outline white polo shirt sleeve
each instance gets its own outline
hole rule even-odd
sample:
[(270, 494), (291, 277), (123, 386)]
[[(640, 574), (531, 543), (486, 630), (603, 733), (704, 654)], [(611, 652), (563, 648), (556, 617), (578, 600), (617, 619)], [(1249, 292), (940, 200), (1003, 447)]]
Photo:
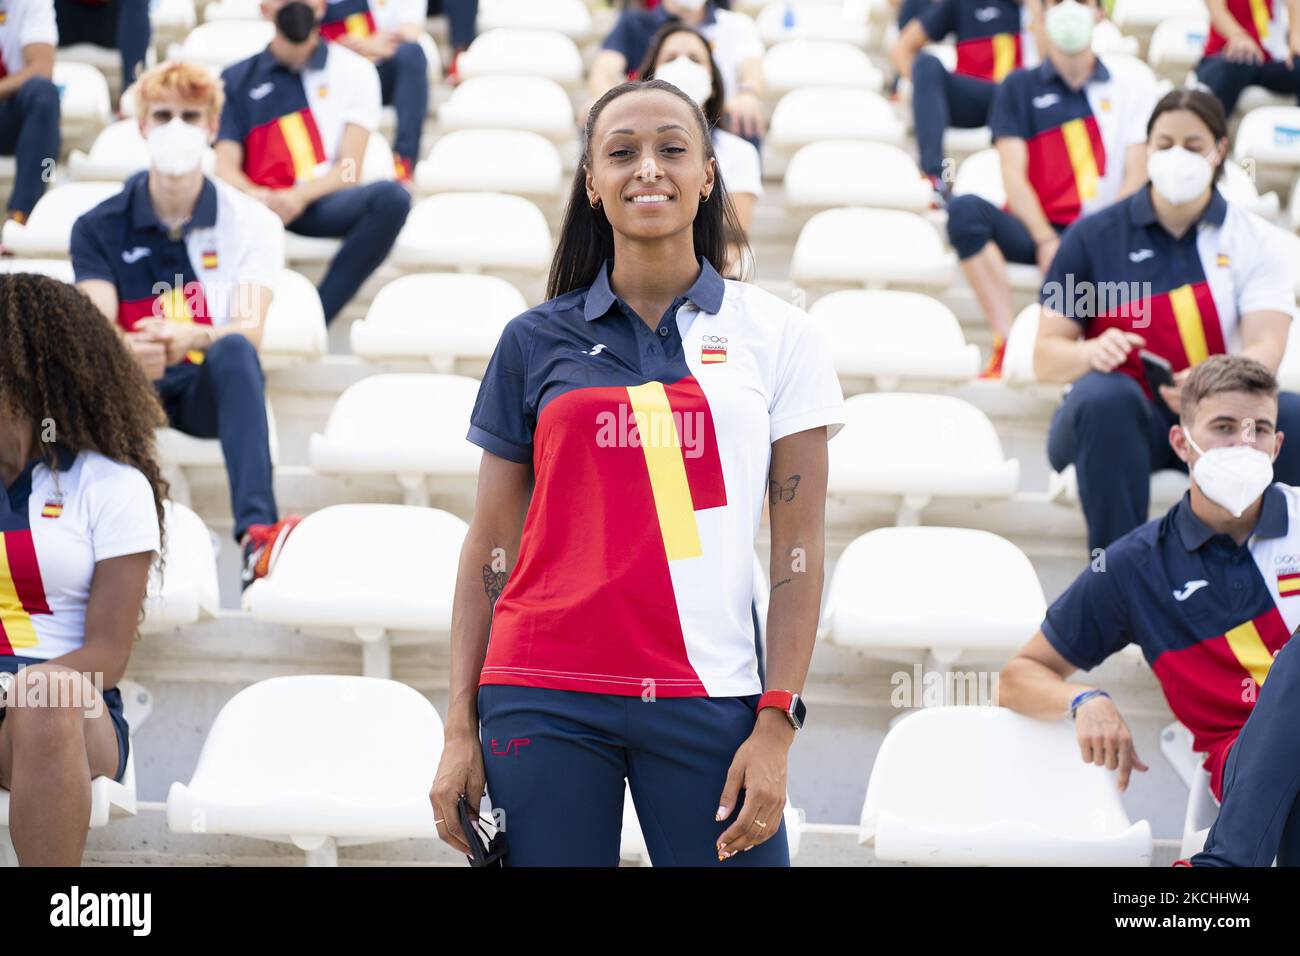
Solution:
[(841, 430), (845, 420), (843, 395), (829, 349), (820, 331), (802, 310), (790, 307), (778, 359), (775, 387), (769, 412), (771, 442), (792, 434), (823, 425), (828, 427), (827, 438), (831, 438)]
[(352, 123), (373, 133), (377, 130), (382, 106), (381, 86), (377, 70), (367, 59), (336, 44), (331, 44), (329, 56), (339, 58), (339, 68), (335, 85), (346, 98), (340, 109), (340, 119), (343, 124)]
[(1229, 203), (1229, 215), (1237, 220), (1245, 241), (1238, 245), (1238, 259), (1244, 266), (1244, 273), (1239, 280), (1237, 309), (1239, 317), (1262, 311), (1274, 311), (1292, 314), (1295, 298), (1293, 280), (1283, 244), (1270, 235), (1271, 231), (1278, 228)]
[(758, 152), (751, 143), (725, 130), (715, 129), (712, 136), (716, 161), (728, 193), (741, 193), (762, 196), (763, 192), (760, 158)]
[(21, 19), (18, 31), (18, 42), (20, 46), (36, 44), (49, 44), (57, 47), (58, 35), (53, 0), (25, 0), (21, 5)]
[(86, 461), (85, 503), (94, 562), (124, 555), (158, 551), (160, 547), (160, 534), (152, 489), (144, 474), (132, 466), (95, 454)]
[(285, 243), (283, 222), (269, 208), (245, 195), (235, 191), (236, 195), (232, 199), (239, 209), (242, 230), (248, 239), (242, 250), (242, 256), (234, 272), (235, 284), (261, 286), (274, 289), (285, 263)]

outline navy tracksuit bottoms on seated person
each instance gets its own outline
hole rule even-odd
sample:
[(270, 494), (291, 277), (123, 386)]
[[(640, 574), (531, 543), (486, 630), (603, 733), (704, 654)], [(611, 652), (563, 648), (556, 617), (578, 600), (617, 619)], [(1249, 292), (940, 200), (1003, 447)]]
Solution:
[(168, 367), (156, 387), (172, 427), (199, 438), (219, 438), (230, 484), (235, 540), (239, 541), (250, 524), (275, 524), (277, 511), (274, 495), (263, 374), (256, 349), (250, 340), (240, 334), (228, 334), (214, 341), (200, 364), (177, 364)]
[(16, 168), (12, 191), (8, 203), (8, 209), (28, 216), (46, 189), (46, 168), (52, 169), (60, 147), (60, 114), (58, 89), (51, 81), (42, 77), (32, 77), (22, 84), (12, 96), (0, 101), (0, 155), (14, 156)]
[(1259, 690), (1252, 712), (1230, 749), (1224, 769), (1222, 805), (1202, 851), (1191, 858), (1192, 865), (1268, 867), (1276, 857), (1279, 866), (1300, 866), (1300, 732), (1300, 642), (1293, 638), (1278, 651)]
[(755, 726), (758, 696), (660, 698), (647, 702), (640, 697), (491, 684), (478, 688), (478, 707), (488, 795), (493, 810), (502, 810), (508, 847), (507, 866), (618, 866), (626, 779), (654, 866), (789, 866), (789, 851), (783, 818), (763, 822), (778, 829), (770, 839), (721, 863), (717, 858), (716, 841), (737, 818), (739, 805), (723, 823), (714, 820), (732, 760)]
[[(1077, 472), (1079, 494), (1086, 519), (1090, 552), (1107, 545), (1149, 519), (1150, 475), (1158, 469), (1188, 470), (1169, 445), (1168, 434), (1177, 419), (1164, 405), (1147, 398), (1137, 380), (1120, 372), (1104, 373), (1093, 370), (1074, 382), (1051, 421), (1047, 450), (1052, 468), (1058, 472), (1073, 462)], [(1274, 465), (1274, 479), (1287, 484), (1300, 484), (1300, 442), (1291, 439), (1300, 437), (1300, 395), (1280, 391), (1277, 429), (1288, 436)]]
[(929, 176), (940, 176), (943, 172), (943, 137), (946, 128), (977, 128), (987, 125), (991, 104), (998, 84), (972, 77), (950, 73), (934, 55), (920, 52), (915, 59), (912, 69), (914, 128), (919, 150), (921, 171)]
[[(947, 230), (950, 241), (959, 258), (964, 261), (978, 254), (991, 242), (995, 242), (1007, 262), (1032, 265), (1037, 264), (1037, 246), (1025, 225), (1014, 215), (973, 194), (964, 194), (949, 201)], [(1060, 234), (1067, 226), (1053, 224), (1053, 228)]]
[(1220, 54), (1203, 59), (1195, 70), (1197, 79), (1211, 90), (1223, 104), (1225, 113), (1231, 116), (1243, 91), (1249, 86), (1258, 85), (1277, 93), (1295, 95), (1300, 101), (1300, 63), (1295, 69), (1289, 68), (1284, 61), (1272, 61), (1260, 64), (1230, 62)]
[(420, 143), (422, 127), (427, 111), (429, 91), (427, 76), (427, 56), (417, 42), (400, 43), (393, 56), (376, 64), (381, 83), (382, 102), (395, 108), (397, 119), (394, 154), (410, 161), (412, 168), (420, 156)]
[(119, 50), (123, 77), (122, 88), (128, 87), (143, 67), (151, 38), (150, 0), (109, 0), (105, 3), (83, 0), (54, 0), (60, 48), (85, 43)]
[(411, 197), (404, 187), (392, 181), (379, 181), (345, 188), (320, 198), (307, 207), (287, 228), (294, 233), (310, 237), (343, 238), (342, 246), (329, 265), (319, 287), (319, 292), (327, 323), (331, 321), (353, 297), (364, 282), (385, 259), (396, 240), (410, 210)]

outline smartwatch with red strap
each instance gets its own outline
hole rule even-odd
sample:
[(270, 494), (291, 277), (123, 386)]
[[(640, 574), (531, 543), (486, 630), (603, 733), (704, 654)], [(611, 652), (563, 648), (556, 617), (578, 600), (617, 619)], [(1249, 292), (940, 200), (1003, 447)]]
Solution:
[(762, 693), (756, 708), (756, 712), (761, 712), (764, 708), (773, 707), (780, 709), (786, 716), (792, 727), (797, 731), (804, 725), (806, 714), (806, 706), (798, 694), (793, 692), (777, 690), (770, 690)]

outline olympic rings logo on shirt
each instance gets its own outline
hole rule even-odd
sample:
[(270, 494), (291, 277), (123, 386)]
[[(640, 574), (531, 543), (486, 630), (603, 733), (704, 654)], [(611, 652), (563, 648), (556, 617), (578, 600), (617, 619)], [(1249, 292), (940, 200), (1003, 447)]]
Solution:
[(702, 335), (702, 341), (705, 342), (724, 344), (728, 342), (727, 337), (714, 335)]

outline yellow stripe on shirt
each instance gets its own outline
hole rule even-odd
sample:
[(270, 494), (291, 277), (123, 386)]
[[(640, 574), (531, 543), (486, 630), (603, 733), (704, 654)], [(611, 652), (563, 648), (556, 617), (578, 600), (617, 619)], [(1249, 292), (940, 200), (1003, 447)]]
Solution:
[(701, 556), (702, 550), (680, 440), (663, 383), (654, 381), (627, 388), (648, 470), (657, 515), (668, 561)]
[(1208, 353), (1202, 315), (1191, 285), (1183, 285), (1169, 292), (1169, 297), (1189, 366), (1194, 366), (1207, 359)]

